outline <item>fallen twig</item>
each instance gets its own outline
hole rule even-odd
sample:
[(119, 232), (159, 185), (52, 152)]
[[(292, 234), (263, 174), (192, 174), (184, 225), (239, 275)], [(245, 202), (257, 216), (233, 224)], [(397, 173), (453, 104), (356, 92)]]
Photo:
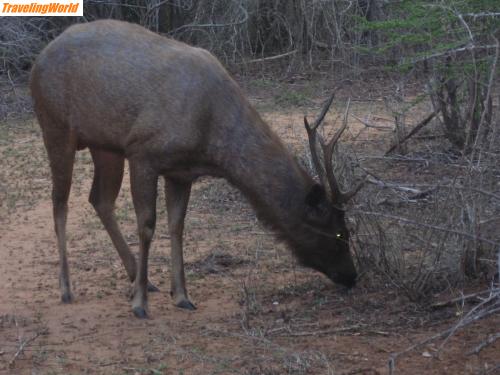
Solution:
[(337, 328), (326, 330), (315, 331), (293, 332), (288, 332), (289, 337), (290, 336), (298, 337), (307, 336), (315, 336), (326, 335), (344, 332), (355, 330), (360, 328), (364, 326), (365, 325), (357, 324), (355, 325)]
[(468, 355), (477, 354), (483, 349), (488, 346), (492, 344), (497, 340), (500, 339), (500, 332), (489, 336), (486, 340), (482, 342), (473, 349), (466, 354)]
[(489, 292), (484, 290), (479, 292), (470, 294), (463, 296), (453, 298), (448, 300), (436, 302), (429, 307), (436, 309), (450, 306), (458, 302), (463, 302), (477, 299), (478, 297), (487, 293)]
[(399, 185), (392, 183), (388, 183), (378, 179), (376, 179), (372, 177), (367, 177), (367, 182), (378, 186), (384, 188), (389, 188), (402, 191), (407, 192), (414, 194), (421, 194), (422, 192), (423, 191), (413, 188)]
[[(395, 354), (391, 355), (388, 361), (389, 375), (393, 374), (395, 369), (395, 365), (396, 359), (403, 355), (416, 349), (428, 343), (446, 336), (446, 337), (442, 344), (441, 342), (440, 349), (458, 329), (468, 325), (474, 322), (491, 315), (500, 311), (500, 307), (493, 306), (495, 307), (488, 309), (478, 314), (472, 314), (479, 306), (476, 306), (476, 308), (472, 309), (469, 313), (454, 326), (444, 331), (434, 335), (422, 341), (418, 342), (404, 350)], [(486, 301), (479, 305), (483, 305), (490, 301), (486, 300)]]
[(293, 50), (282, 54), (271, 56), (268, 57), (255, 59), (245, 61), (241, 64), (254, 63), (261, 62), (270, 61), (278, 59), (295, 54), (297, 51), (298, 50)]
[(428, 189), (427, 189), (418, 193), (408, 196), (408, 199), (411, 200), (425, 199), (426, 197), (435, 192), (438, 188), (439, 187), (433, 187)]
[[(441, 350), (448, 341), (455, 333), (459, 329), (463, 327), (468, 325), (473, 322), (481, 319), (492, 314), (500, 311), (500, 299), (499, 294), (495, 293), (491, 293), (489, 297), (485, 299), (480, 303), (473, 308), (453, 327), (449, 331), (446, 335), (446, 337), (440, 345), (439, 350)], [(492, 302), (494, 303), (491, 306), (486, 306)]]
[(361, 369), (356, 369), (345, 372), (340, 373), (340, 375), (350, 375), (363, 374), (367, 375), (371, 374), (372, 375), (377, 375), (381, 373), (376, 369), (374, 368), (359, 368)]
[(27, 345), (28, 345), (39, 337), (43, 332), (38, 332), (30, 338), (26, 339), (27, 340), (22, 341), (18, 349), (13, 357), (10, 361), (9, 364), (9, 368), (10, 368), (14, 367), (16, 359), (22, 354)]
[(500, 369), (500, 363), (497, 363), (497, 364), (493, 366), (493, 367), (489, 369), (484, 372), (484, 375), (497, 373), (496, 371)]

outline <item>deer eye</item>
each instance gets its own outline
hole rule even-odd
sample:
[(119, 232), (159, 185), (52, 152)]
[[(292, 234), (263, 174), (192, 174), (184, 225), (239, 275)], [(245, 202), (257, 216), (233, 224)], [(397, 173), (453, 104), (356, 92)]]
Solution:
[(337, 238), (341, 238), (342, 237), (340, 233), (337, 233), (336, 236)]

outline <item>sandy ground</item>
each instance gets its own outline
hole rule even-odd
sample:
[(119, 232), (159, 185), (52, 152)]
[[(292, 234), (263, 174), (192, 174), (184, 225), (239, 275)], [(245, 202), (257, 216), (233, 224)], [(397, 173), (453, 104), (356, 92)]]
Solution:
[[(50, 177), (40, 132), (34, 119), (0, 126), (0, 374), (9, 374), (387, 374), (389, 356), (452, 326), (464, 311), (458, 306), (434, 310), (411, 303), (393, 287), (364, 278), (356, 288), (347, 294), (316, 272), (297, 266), (288, 251), (257, 223), (252, 211), (238, 192), (221, 180), (205, 179), (195, 185), (186, 221), (185, 250), (188, 289), (198, 310), (191, 312), (174, 307), (169, 296), (169, 245), (163, 196), (159, 203), (159, 219), (150, 259), (150, 278), (162, 291), (150, 295), (151, 320), (140, 320), (133, 318), (128, 297), (130, 286), (116, 252), (87, 199), (91, 184), (92, 166), (87, 150), (79, 153), (74, 175), (68, 222), (68, 244), (71, 275), (76, 299), (71, 305), (60, 304), (57, 276), (58, 263), (50, 200)], [(468, 352), (498, 330), (500, 319), (498, 315), (481, 321), (456, 334), (440, 348), (441, 341), (422, 346), (398, 358), (395, 364), (396, 374), (493, 374), (500, 361), (500, 341), (471, 356)], [(269, 112), (265, 116), (294, 150), (303, 142), (301, 112)], [(118, 201), (117, 214), (123, 231), (133, 250), (138, 251), (134, 215), (126, 176)]]

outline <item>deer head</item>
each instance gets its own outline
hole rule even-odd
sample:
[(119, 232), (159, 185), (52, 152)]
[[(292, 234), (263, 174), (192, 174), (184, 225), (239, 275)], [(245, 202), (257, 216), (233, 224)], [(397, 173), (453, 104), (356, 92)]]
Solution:
[[(350, 191), (346, 192), (341, 191), (340, 186), (334, 174), (333, 164), (332, 160), (335, 146), (347, 127), (347, 117), (349, 109), (349, 102), (346, 108), (341, 128), (336, 132), (330, 140), (326, 142), (318, 131), (334, 99), (334, 92), (326, 102), (315, 122), (311, 126), (305, 116), (304, 123), (307, 132), (312, 161), (321, 183), (313, 187), (307, 197), (306, 202), (307, 207), (306, 222), (324, 235), (319, 237), (319, 243), (315, 247), (318, 251), (318, 257), (311, 257), (304, 263), (326, 274), (331, 280), (349, 287), (354, 286), (357, 275), (349, 248), (349, 240), (350, 234), (345, 221), (345, 205), (361, 188), (366, 181), (363, 181)], [(318, 143), (322, 150), (323, 161), (321, 162), (318, 153)]]

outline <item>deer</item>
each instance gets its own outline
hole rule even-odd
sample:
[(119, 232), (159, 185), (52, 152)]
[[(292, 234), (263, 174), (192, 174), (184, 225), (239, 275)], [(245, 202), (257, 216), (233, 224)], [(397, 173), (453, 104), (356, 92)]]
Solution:
[[(132, 285), (132, 312), (138, 318), (149, 318), (148, 292), (158, 290), (148, 279), (148, 256), (156, 222), (156, 205), (159, 178), (164, 179), (171, 249), (171, 296), (176, 307), (192, 310), (196, 308), (188, 296), (185, 279), (183, 253), (184, 222), (193, 181), (202, 176), (222, 177), (242, 192), (255, 210), (259, 219), (270, 226), (281, 240), (285, 242), (300, 263), (322, 273), (334, 282), (349, 288), (355, 285), (357, 273), (349, 245), (350, 232), (346, 224), (344, 204), (356, 194), (362, 184), (348, 192), (342, 192), (333, 172), (331, 154), (347, 123), (326, 143), (317, 131), (334, 99), (332, 94), (312, 126), (304, 116), (313, 161), (322, 183), (317, 182), (296, 159), (248, 101), (240, 88), (220, 62), (209, 52), (154, 33), (138, 25), (114, 20), (101, 20), (71, 26), (44, 48), (33, 65), (30, 78), (30, 88), (51, 170), (53, 216), (59, 256), (59, 280), (62, 303), (73, 302), (67, 255), (66, 224), (75, 153), (88, 148), (95, 168), (89, 199), (116, 249)], [(128, 163), (132, 198), (137, 221), (139, 252), (137, 262), (122, 234), (114, 214), (114, 206), (123, 180), (125, 159)], [(323, 149), (323, 165), (317, 152), (318, 141)]]

